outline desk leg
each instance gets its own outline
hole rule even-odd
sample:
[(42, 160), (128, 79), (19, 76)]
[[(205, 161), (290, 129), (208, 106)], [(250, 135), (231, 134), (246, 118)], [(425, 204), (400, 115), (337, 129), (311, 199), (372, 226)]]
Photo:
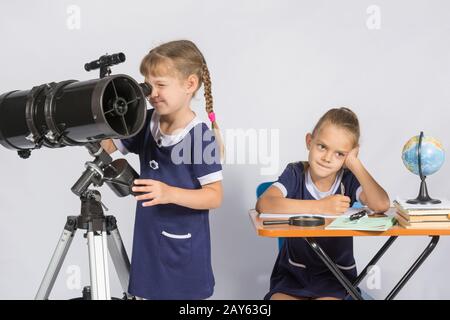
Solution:
[(344, 287), (355, 300), (364, 300), (359, 292), (342, 273), (332, 260), (328, 256), (319, 245), (313, 238), (305, 238), (306, 241), (326, 265), (336, 278)]
[(432, 238), (430, 242), (423, 252), (406, 273), (386, 298), (386, 300), (390, 300), (394, 298), (407, 282), (411, 277), (417, 270), (426, 259), (436, 246), (439, 240), (439, 236), (432, 236)]

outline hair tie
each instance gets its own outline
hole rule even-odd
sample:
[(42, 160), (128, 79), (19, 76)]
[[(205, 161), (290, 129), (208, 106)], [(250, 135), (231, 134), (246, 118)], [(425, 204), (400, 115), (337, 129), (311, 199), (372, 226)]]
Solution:
[(210, 112), (209, 114), (208, 112), (208, 118), (209, 118), (211, 122), (215, 122), (216, 121), (215, 114), (214, 112)]

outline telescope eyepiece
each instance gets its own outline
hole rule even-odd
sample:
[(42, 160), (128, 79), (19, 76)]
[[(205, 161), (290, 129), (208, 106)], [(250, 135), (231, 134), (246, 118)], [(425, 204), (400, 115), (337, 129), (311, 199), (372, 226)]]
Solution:
[(152, 91), (152, 87), (148, 84), (144, 82), (139, 84), (145, 97), (147, 97), (151, 95)]

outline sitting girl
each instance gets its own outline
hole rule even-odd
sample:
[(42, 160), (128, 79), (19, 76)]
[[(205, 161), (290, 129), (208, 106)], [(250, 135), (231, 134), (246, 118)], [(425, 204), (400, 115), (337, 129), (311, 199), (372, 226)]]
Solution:
[[(257, 201), (256, 208), (258, 212), (284, 213), (343, 214), (356, 200), (376, 211), (386, 211), (391, 204), (386, 192), (371, 176), (358, 157), (360, 131), (357, 116), (348, 108), (330, 109), (323, 115), (312, 132), (306, 135), (306, 145), (309, 152), (308, 163), (297, 162), (289, 164), (279, 178)], [(303, 238), (286, 238), (278, 255), (271, 277), (270, 290), (264, 299), (343, 299), (346, 295), (345, 289)], [(334, 237), (315, 239), (352, 283), (357, 275), (353, 251), (353, 237)]]

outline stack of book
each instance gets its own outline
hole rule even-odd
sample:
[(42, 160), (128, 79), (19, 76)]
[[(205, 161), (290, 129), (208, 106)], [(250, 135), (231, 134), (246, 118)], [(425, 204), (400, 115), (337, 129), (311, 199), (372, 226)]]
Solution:
[(408, 229), (441, 229), (450, 228), (450, 200), (441, 200), (441, 204), (409, 204), (403, 199), (397, 198), (393, 203), (396, 209), (396, 219), (401, 226)]

